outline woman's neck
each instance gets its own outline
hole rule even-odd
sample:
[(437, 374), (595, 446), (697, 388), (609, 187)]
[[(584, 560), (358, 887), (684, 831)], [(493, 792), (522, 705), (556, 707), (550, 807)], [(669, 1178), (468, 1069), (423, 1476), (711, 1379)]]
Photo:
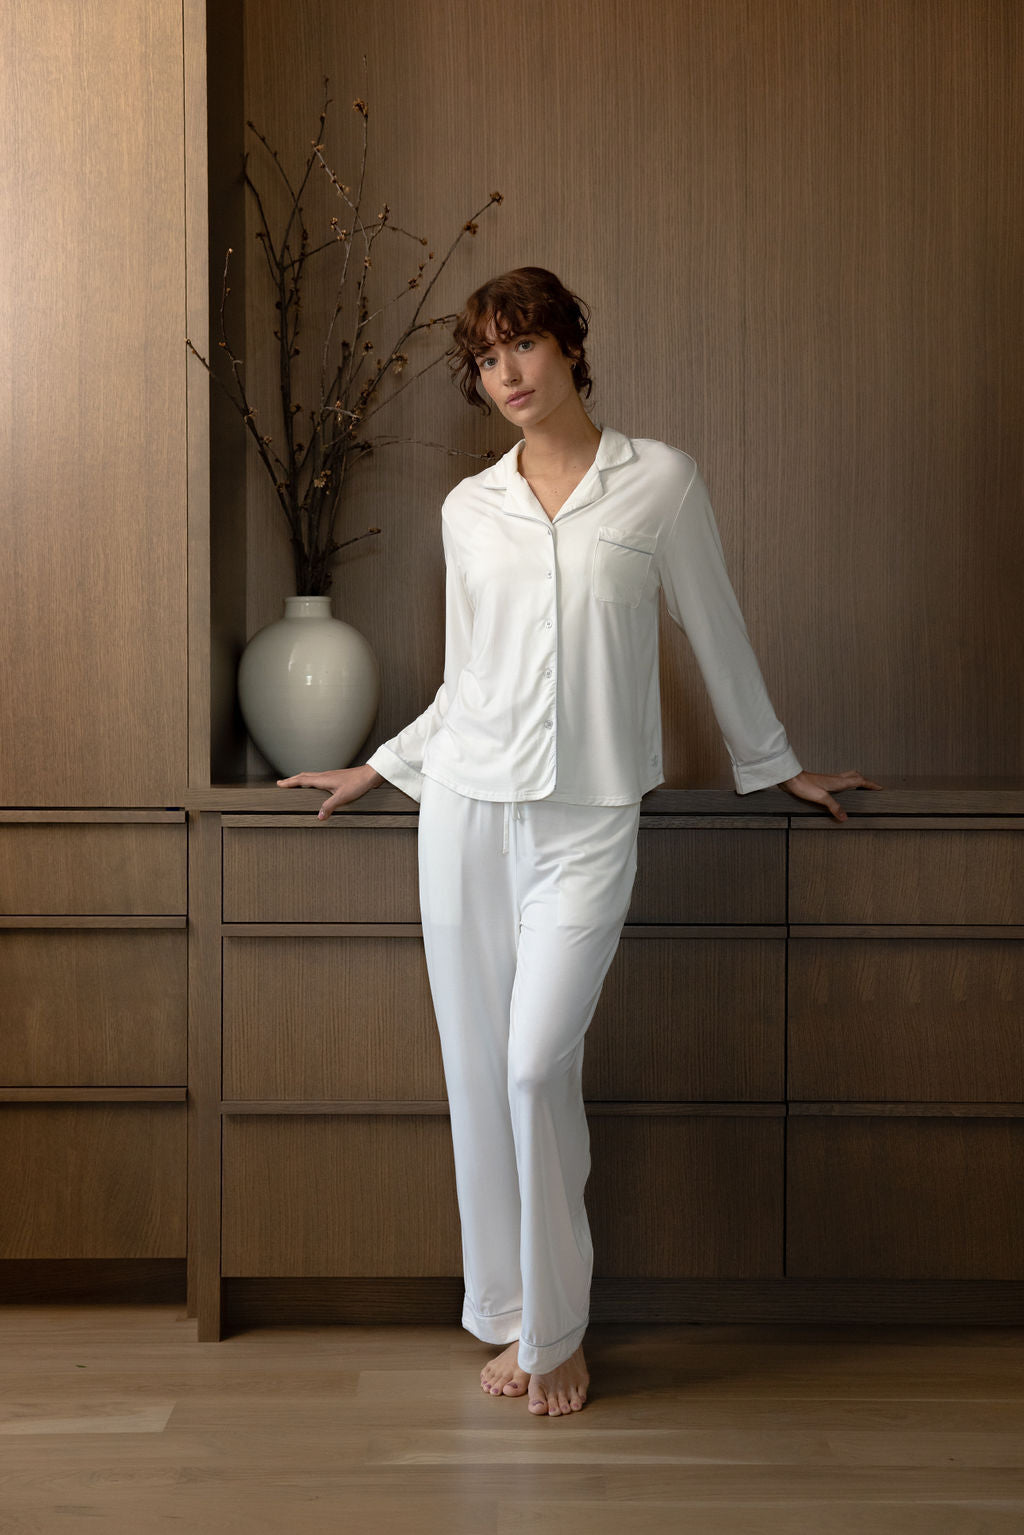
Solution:
[(526, 477), (532, 476), (538, 479), (555, 479), (575, 473), (592, 463), (602, 435), (601, 430), (590, 420), (577, 397), (572, 403), (577, 409), (565, 412), (557, 411), (546, 421), (534, 427), (524, 429), (524, 444), (519, 456), (519, 471)]

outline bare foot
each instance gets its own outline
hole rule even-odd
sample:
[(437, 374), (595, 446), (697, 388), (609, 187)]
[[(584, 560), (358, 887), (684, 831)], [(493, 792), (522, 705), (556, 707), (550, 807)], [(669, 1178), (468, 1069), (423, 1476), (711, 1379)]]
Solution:
[(553, 1369), (544, 1374), (531, 1374), (529, 1378), (529, 1410), (539, 1415), (543, 1413), (552, 1416), (580, 1410), (585, 1403), (589, 1378), (581, 1345), (571, 1356)]
[(518, 1355), (518, 1339), (485, 1366), (481, 1372), (481, 1386), (484, 1391), (494, 1395), (501, 1394), (520, 1396), (526, 1390), (529, 1378), (528, 1373), (519, 1368), (517, 1361)]

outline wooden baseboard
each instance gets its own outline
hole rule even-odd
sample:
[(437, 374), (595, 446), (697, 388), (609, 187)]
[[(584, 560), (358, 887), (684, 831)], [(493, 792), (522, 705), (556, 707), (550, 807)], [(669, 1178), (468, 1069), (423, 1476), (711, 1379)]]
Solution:
[(107, 1301), (121, 1303), (147, 1303), (186, 1304), (186, 1267), (184, 1259), (89, 1260), (75, 1259), (0, 1259), (0, 1303), (23, 1304), (69, 1301)]
[[(1018, 1326), (1024, 1324), (1024, 1282), (827, 1281), (671, 1280), (594, 1279), (590, 1319), (597, 1323), (706, 1324), (842, 1324), (847, 1323)], [(448, 1325), (460, 1323), (463, 1291), (460, 1277), (421, 1278), (231, 1278), (223, 1281), (225, 1334), (233, 1328), (284, 1323)]]

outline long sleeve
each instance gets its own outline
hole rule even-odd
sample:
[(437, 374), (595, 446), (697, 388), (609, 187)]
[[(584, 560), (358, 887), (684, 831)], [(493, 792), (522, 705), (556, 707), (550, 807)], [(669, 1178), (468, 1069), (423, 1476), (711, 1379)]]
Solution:
[(744, 794), (783, 782), (802, 770), (772, 706), (727, 570), (719, 533), (703, 479), (696, 467), (660, 554), (660, 573), (669, 613), (688, 635), (730, 757), (737, 793)]
[(471, 604), (457, 562), (446, 517), (442, 511), (442, 537), (446, 566), (446, 611), (444, 679), (431, 704), (398, 734), (379, 747), (368, 760), (369, 765), (415, 800), (419, 801), (422, 791), (424, 754), (431, 738), (443, 723), (459, 676), (469, 657), (473, 616)]

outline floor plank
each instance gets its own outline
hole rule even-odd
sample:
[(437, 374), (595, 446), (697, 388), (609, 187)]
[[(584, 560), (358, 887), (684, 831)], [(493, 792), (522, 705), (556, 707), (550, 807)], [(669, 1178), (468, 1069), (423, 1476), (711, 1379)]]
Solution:
[(1021, 1535), (1024, 1530), (1024, 1328), (594, 1326), (585, 1342), (593, 1389), (585, 1410), (560, 1420), (531, 1416), (523, 1399), (493, 1398), (479, 1389), (480, 1366), (495, 1352), (457, 1327), (274, 1326), (239, 1332), (220, 1343), (196, 1343), (195, 1322), (174, 1305), (56, 1304), (0, 1307), (0, 1535), (168, 1535), (342, 1535), (365, 1528), (408, 1535), (524, 1535), (553, 1526), (563, 1535), (677, 1535)]

